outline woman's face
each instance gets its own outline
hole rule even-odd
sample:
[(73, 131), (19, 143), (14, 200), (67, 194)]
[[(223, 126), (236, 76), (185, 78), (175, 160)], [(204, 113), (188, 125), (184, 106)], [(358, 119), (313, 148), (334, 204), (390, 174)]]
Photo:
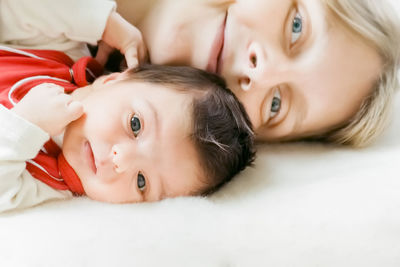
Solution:
[(188, 1), (170, 0), (160, 1), (158, 5), (139, 26), (142, 31), (149, 48), (151, 61), (158, 64), (182, 64), (217, 72), (226, 78), (229, 87), (239, 98), (245, 106), (260, 139), (267, 140), (280, 140), (297, 138), (325, 132), (341, 125), (353, 116), (358, 110), (362, 101), (369, 93), (380, 72), (381, 64), (379, 56), (375, 51), (329, 15), (321, 0), (236, 0), (229, 4), (222, 0), (198, 0)]

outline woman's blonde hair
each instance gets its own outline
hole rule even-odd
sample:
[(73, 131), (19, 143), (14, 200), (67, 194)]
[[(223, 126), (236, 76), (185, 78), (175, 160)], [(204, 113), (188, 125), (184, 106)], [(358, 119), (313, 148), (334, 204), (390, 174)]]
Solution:
[(363, 102), (358, 112), (343, 126), (323, 136), (323, 139), (334, 143), (350, 145), (356, 147), (360, 147), (368, 145), (383, 132), (387, 125), (389, 120), (394, 95), (399, 86), (397, 75), (400, 58), (400, 23), (399, 18), (389, 0), (323, 0), (326, 4), (328, 11), (341, 21), (346, 27), (359, 36), (375, 48), (382, 58), (383, 66), (382, 72), (376, 81), (373, 89), (370, 94)]

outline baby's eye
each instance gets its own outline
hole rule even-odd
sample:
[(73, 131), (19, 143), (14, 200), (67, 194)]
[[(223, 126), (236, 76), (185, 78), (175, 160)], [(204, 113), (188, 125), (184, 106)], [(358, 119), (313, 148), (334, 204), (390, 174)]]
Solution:
[(137, 178), (137, 186), (139, 190), (143, 192), (145, 190), (146, 186), (146, 180), (144, 176), (142, 175), (144, 174), (138, 173)]
[(257, 59), (256, 55), (252, 55), (250, 58), (251, 64), (253, 68), (257, 67)]
[(301, 14), (298, 12), (297, 12), (294, 19), (293, 20), (292, 27), (291, 44), (294, 44), (301, 36), (303, 28), (303, 20)]
[(141, 122), (138, 116), (137, 115), (133, 115), (131, 118), (130, 123), (131, 130), (132, 130), (135, 137), (137, 137), (139, 134), (141, 130)]
[(279, 90), (277, 89), (274, 94), (274, 96), (271, 104), (270, 111), (270, 118), (274, 118), (279, 112), (281, 107), (281, 96)]

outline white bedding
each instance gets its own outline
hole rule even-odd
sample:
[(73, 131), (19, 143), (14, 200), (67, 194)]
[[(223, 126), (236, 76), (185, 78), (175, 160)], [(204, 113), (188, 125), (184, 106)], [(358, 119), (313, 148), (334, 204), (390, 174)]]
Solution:
[(321, 266), (325, 267), (334, 266), (375, 266), (400, 267), (400, 95), (397, 94), (394, 120), (387, 132), (378, 142), (369, 148), (358, 150), (331, 147), (319, 144), (286, 144), (260, 147), (255, 168), (249, 169), (220, 191), (209, 198), (184, 198), (170, 199), (157, 203), (118, 205), (99, 203), (82, 198), (69, 201), (51, 202), (28, 210), (0, 214), (0, 266), (208, 266), (228, 267), (239, 266), (302, 266), (306, 267)]
[(121, 205), (104, 204), (84, 199), (50, 203), (28, 210), (0, 215), (0, 266), (258, 266), (375, 266), (400, 267), (400, 95), (396, 96), (396, 116), (389, 130), (376, 144), (366, 149), (354, 150), (317, 144), (289, 144), (260, 147), (255, 169), (249, 169), (211, 198), (185, 198), (171, 199), (156, 203)]

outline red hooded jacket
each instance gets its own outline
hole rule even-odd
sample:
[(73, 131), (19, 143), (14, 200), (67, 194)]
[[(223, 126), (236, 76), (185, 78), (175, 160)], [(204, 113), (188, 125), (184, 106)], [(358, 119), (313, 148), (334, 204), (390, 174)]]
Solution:
[[(44, 50), (21, 50), (0, 46), (0, 104), (9, 109), (13, 107), (30, 89), (42, 83), (53, 83), (65, 88), (65, 92), (69, 93), (80, 87), (86, 86), (102, 73), (103, 70), (101, 65), (91, 57), (83, 57), (75, 63), (67, 55), (60, 51)], [(84, 190), (78, 176), (65, 159), (59, 147), (50, 139), (34, 159), (27, 162), (27, 169), (31, 174), (35, 178), (58, 190), (69, 190), (78, 195), (84, 194)]]

